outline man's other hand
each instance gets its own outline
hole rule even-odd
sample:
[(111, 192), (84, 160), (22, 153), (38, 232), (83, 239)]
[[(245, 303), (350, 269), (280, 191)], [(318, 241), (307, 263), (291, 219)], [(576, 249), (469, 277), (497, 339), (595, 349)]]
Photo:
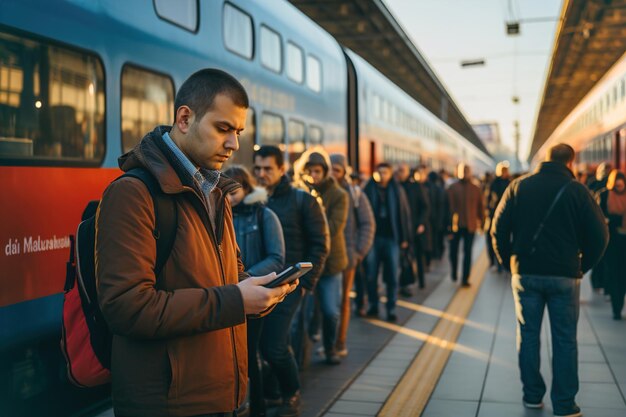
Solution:
[(289, 284), (284, 284), (275, 288), (266, 288), (264, 286), (276, 278), (276, 273), (272, 273), (265, 276), (259, 277), (251, 277), (244, 280), (237, 284), (242, 294), (244, 302), (245, 315), (256, 315), (266, 311), (278, 303), (283, 301), (288, 294), (295, 290), (299, 283), (299, 279)]

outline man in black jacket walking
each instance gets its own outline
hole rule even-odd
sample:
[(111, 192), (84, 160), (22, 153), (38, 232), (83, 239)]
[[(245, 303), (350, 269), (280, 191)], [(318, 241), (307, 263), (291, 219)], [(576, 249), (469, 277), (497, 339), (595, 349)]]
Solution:
[(540, 372), (540, 334), (543, 314), (546, 304), (549, 312), (553, 351), (553, 379), (551, 394), (554, 414), (558, 416), (582, 416), (574, 400), (578, 390), (577, 351), (577, 324), (579, 312), (580, 279), (602, 256), (608, 241), (608, 231), (601, 210), (583, 185), (574, 180), (572, 169), (575, 153), (569, 145), (559, 144), (549, 149), (547, 158), (534, 173), (516, 180), (510, 184), (496, 210), (492, 232), (493, 246), (500, 262), (512, 272), (512, 289), (516, 305), (518, 358), (523, 386), (523, 404), (529, 408), (541, 408), (546, 388)]

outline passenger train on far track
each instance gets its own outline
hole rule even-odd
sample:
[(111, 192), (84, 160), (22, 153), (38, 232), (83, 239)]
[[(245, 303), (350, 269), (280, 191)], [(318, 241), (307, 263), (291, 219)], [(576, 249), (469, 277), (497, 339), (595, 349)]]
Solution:
[(577, 170), (585, 169), (594, 170), (601, 163), (605, 162), (616, 168), (626, 171), (626, 52), (606, 73), (555, 130), (545, 143), (533, 157), (533, 163), (536, 164), (545, 158), (545, 154), (550, 146), (559, 143), (567, 143), (573, 146), (577, 153)]
[(68, 385), (59, 346), (62, 293), (70, 238), (88, 201), (99, 198), (106, 185), (120, 174), (116, 159), (156, 125), (172, 123), (174, 92), (191, 73), (203, 67), (218, 67), (235, 75), (248, 90), (251, 101), (248, 122), (233, 162), (250, 165), (255, 146), (272, 143), (283, 148), (292, 162), (308, 146), (321, 145), (331, 152), (346, 152), (352, 165), (367, 175), (379, 161), (421, 163), (435, 169), (450, 169), (461, 160), (471, 163), (478, 173), (492, 167), (493, 161), (351, 51), (345, 50), (335, 39), (289, 3), (281, 0), (178, 1), (160, 0), (23, 0), (3, 2), (0, 11), (0, 192), (2, 196), (0, 238), (0, 415), (19, 416), (48, 415), (73, 415), (108, 396), (107, 387), (81, 391)]

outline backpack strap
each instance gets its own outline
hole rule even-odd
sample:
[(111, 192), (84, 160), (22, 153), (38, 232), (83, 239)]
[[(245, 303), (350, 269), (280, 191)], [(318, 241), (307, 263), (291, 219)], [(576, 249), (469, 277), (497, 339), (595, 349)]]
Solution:
[(563, 185), (558, 192), (554, 199), (545, 216), (536, 231), (533, 237), (531, 244), (531, 249), (530, 254), (532, 255), (537, 250), (535, 245), (543, 229), (544, 229), (545, 223), (554, 209), (563, 194), (565, 190), (573, 181), (569, 181)]
[(120, 177), (133, 177), (141, 180), (146, 186), (153, 200), (155, 216), (155, 228), (153, 232), (157, 247), (157, 256), (154, 270), (158, 286), (159, 277), (165, 263), (169, 257), (175, 240), (178, 223), (175, 198), (166, 194), (162, 191), (156, 178), (149, 171), (144, 168), (135, 168), (130, 170)]

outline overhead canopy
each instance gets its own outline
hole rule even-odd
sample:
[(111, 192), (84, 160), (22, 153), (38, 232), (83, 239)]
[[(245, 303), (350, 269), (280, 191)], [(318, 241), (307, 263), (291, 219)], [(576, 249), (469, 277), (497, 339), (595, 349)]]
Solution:
[(529, 160), (541, 147), (564, 119), (623, 54), (626, 50), (626, 0), (564, 0), (561, 18), (557, 31), (554, 50), (535, 129)]
[(289, 0), (293, 4), (337, 39), (340, 44), (354, 51), (415, 99), (421, 103), (431, 112), (453, 128), (482, 151), (489, 154), (485, 147), (419, 51), (381, 0)]

